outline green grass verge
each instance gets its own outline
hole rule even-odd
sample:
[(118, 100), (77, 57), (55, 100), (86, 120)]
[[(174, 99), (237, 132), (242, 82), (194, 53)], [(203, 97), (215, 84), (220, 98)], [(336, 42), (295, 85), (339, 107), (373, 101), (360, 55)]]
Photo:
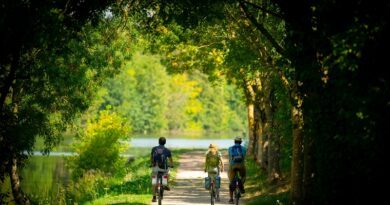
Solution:
[(85, 205), (115, 205), (146, 205), (150, 204), (150, 203), (152, 196), (151, 194), (139, 195), (123, 194), (125, 195), (112, 196), (108, 196), (100, 198), (90, 202), (85, 203)]
[[(110, 186), (106, 194), (92, 201), (84, 203), (88, 205), (111, 204), (130, 204), (137, 205), (150, 204), (152, 196), (151, 191), (151, 175), (150, 160), (149, 156), (150, 148), (147, 154), (137, 157), (134, 161), (130, 162), (126, 168), (128, 173), (124, 179), (111, 180)], [(171, 171), (169, 182), (172, 186), (176, 175), (176, 170), (179, 165), (178, 160), (180, 155), (189, 151), (193, 151), (195, 149), (172, 149), (172, 154), (174, 162), (174, 167)]]
[(267, 177), (264, 172), (252, 158), (248, 158), (246, 161), (247, 175), (246, 184), (245, 182), (246, 191), (245, 198), (246, 196), (247, 205), (255, 205), (259, 204), (264, 205), (288, 205), (289, 187), (289, 182), (285, 179), (279, 182), (271, 184), (267, 181)]

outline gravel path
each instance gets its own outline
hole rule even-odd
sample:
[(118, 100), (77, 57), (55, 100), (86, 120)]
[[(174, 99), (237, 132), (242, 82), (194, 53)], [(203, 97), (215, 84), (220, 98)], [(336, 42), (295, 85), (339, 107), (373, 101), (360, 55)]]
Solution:
[[(190, 205), (188, 204), (206, 205), (210, 204), (210, 199), (208, 191), (204, 189), (204, 178), (208, 174), (203, 172), (204, 162), (204, 151), (194, 151), (183, 154), (179, 159), (179, 165), (176, 178), (174, 185), (170, 185), (172, 191), (167, 191), (163, 194), (165, 195), (162, 204), (165, 205)], [(226, 171), (221, 173), (221, 177), (220, 202), (216, 202), (216, 204), (228, 204), (229, 197), (228, 188), (228, 180), (227, 176)], [(225, 170), (227, 170), (227, 156), (224, 156)], [(158, 203), (156, 203), (150, 203), (154, 205)]]

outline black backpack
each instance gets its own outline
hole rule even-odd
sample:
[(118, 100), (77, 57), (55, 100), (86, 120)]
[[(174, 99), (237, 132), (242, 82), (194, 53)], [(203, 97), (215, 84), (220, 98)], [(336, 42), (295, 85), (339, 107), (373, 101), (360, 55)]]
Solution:
[(153, 159), (155, 166), (156, 164), (159, 168), (163, 169), (166, 169), (167, 156), (165, 156), (165, 149), (167, 148), (161, 147), (157, 147), (154, 151), (153, 155)]
[(242, 152), (242, 150), (241, 146), (233, 146), (232, 149), (232, 160), (236, 163), (242, 163), (244, 159)]

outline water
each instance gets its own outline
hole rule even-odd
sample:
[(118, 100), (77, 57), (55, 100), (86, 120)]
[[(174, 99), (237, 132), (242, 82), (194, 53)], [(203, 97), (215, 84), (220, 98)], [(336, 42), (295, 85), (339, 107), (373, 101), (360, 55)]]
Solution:
[[(207, 149), (210, 143), (216, 144), (219, 149), (226, 149), (234, 144), (232, 139), (195, 139), (173, 138), (169, 138), (166, 143), (166, 147), (171, 148), (187, 148), (194, 149), (198, 148), (203, 149)], [(144, 151), (147, 148), (151, 148), (158, 145), (158, 138), (134, 138), (129, 141), (125, 141), (121, 143), (128, 143), (130, 147), (126, 153), (122, 153), (121, 156), (126, 157), (136, 156), (143, 155), (149, 153)], [(64, 157), (77, 155), (76, 153), (65, 151), (54, 151), (50, 152), (49, 156), (64, 156)], [(35, 156), (40, 156), (43, 154), (38, 151), (34, 151), (33, 154)], [(245, 142), (242, 143), (245, 144)], [(64, 149), (67, 150), (69, 149)]]
[[(167, 139), (166, 145), (165, 146), (169, 148), (202, 148), (207, 149), (210, 144), (211, 143), (216, 144), (218, 148), (223, 149), (227, 149), (228, 147), (233, 145), (234, 141), (231, 139), (189, 139), (174, 138), (170, 139)], [(129, 142), (132, 147), (148, 147), (150, 148), (158, 145), (158, 139), (144, 138), (134, 138)]]

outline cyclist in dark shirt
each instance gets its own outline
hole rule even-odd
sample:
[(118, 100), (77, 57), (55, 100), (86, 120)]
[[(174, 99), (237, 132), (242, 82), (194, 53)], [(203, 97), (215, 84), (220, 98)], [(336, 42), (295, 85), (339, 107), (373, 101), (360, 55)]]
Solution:
[[(166, 142), (166, 138), (164, 137), (160, 137), (159, 140), (159, 145), (152, 148), (150, 160), (152, 169), (152, 176), (157, 176), (158, 172), (167, 172), (168, 170), (168, 160), (165, 159), (169, 159), (169, 167), (173, 167), (173, 161), (172, 157), (171, 152), (168, 148), (165, 147)], [(156, 185), (152, 185), (152, 191), (153, 195), (152, 202), (156, 202)], [(167, 186), (165, 186), (164, 189), (169, 190), (171, 189)]]

